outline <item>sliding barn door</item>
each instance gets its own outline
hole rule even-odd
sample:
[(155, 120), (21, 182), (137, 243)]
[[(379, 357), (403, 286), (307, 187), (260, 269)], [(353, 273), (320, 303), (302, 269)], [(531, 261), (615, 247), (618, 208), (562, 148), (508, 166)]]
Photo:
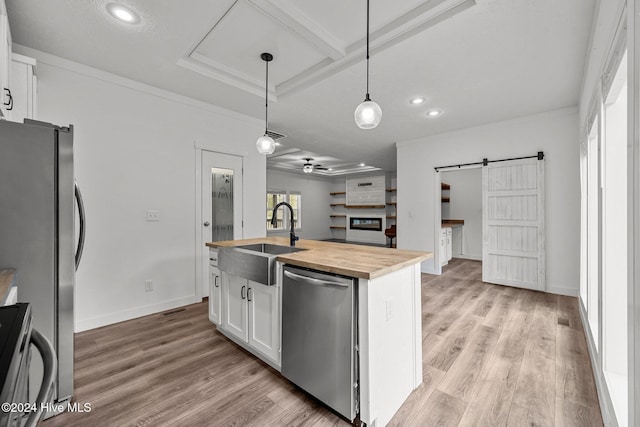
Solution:
[(536, 158), (491, 163), (483, 167), (483, 281), (538, 290), (545, 290), (544, 171), (544, 161)]

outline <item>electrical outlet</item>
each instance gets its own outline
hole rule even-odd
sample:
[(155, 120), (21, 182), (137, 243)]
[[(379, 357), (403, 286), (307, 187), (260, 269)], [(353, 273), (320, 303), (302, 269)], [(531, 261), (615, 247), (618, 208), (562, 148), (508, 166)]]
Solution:
[(159, 211), (157, 210), (148, 210), (146, 213), (146, 221), (151, 222), (159, 221), (160, 220), (159, 215)]
[(146, 281), (145, 279), (145, 292), (148, 292), (153, 291), (153, 282), (151, 279), (147, 279)]

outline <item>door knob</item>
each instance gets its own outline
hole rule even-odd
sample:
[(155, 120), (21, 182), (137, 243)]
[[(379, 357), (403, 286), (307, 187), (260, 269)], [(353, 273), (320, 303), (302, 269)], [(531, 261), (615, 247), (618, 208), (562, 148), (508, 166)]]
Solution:
[(203, 225), (206, 227), (207, 227), (211, 224), (207, 221), (205, 221)]

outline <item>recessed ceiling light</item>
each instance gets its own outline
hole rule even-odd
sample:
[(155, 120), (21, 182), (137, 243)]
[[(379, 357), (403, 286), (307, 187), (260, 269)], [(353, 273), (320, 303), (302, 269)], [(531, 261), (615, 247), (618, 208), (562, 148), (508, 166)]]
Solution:
[(277, 146), (281, 146), (282, 144), (278, 142), (275, 142), (276, 147)]
[(411, 105), (415, 105), (422, 104), (425, 100), (425, 98), (423, 97), (415, 97), (411, 99), (410, 102)]
[(426, 113), (427, 117), (436, 117), (442, 114), (442, 110), (441, 110), (433, 109), (435, 110), (431, 110)]
[(365, 165), (365, 163), (360, 163), (359, 165), (360, 167), (364, 167)]
[(138, 15), (130, 9), (120, 4), (111, 3), (106, 6), (109, 13), (117, 19), (121, 21), (129, 24), (133, 24), (137, 23), (141, 20)]
[(333, 168), (329, 168), (326, 170), (330, 171), (333, 171)]

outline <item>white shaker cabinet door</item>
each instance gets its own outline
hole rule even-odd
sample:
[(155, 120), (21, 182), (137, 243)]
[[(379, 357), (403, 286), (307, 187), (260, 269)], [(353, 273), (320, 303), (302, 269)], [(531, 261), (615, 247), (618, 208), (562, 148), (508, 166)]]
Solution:
[(441, 232), (439, 240), (439, 245), (438, 258), (441, 266), (447, 265), (448, 264), (447, 253), (447, 239), (446, 230), (441, 228)]
[(224, 304), (223, 328), (229, 333), (246, 342), (248, 339), (248, 322), (246, 296), (248, 280), (224, 273), (222, 276), (223, 280)]
[(209, 318), (211, 322), (217, 325), (221, 323), (221, 275), (220, 271), (217, 267), (210, 266), (209, 269), (210, 288), (209, 295)]
[(249, 281), (249, 291), (247, 296), (249, 308), (249, 320), (250, 326), (249, 345), (253, 347), (271, 359), (277, 364), (280, 365), (280, 344), (278, 287), (274, 286), (268, 286), (251, 281)]

